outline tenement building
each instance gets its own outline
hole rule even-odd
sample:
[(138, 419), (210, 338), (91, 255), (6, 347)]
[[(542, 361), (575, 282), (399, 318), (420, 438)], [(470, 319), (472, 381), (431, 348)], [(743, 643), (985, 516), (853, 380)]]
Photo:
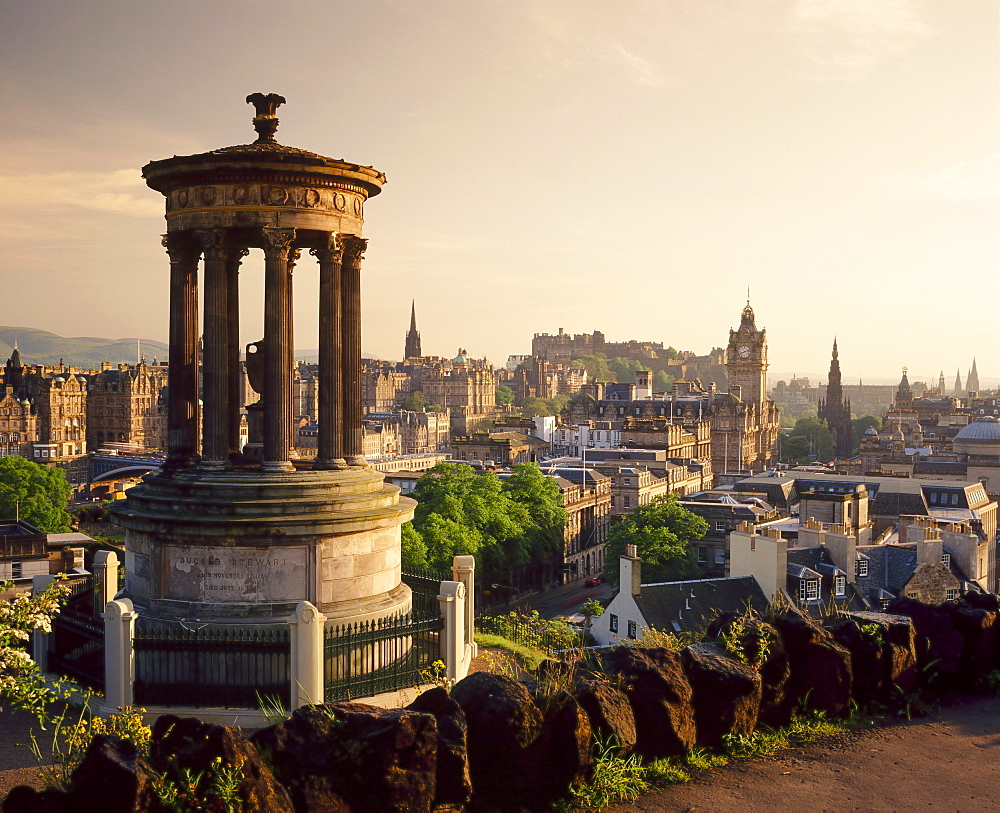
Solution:
[(87, 435), (90, 448), (94, 450), (108, 443), (124, 444), (146, 450), (165, 450), (167, 446), (167, 413), (166, 402), (167, 370), (165, 366), (147, 364), (144, 358), (138, 365), (119, 364), (115, 369), (108, 363), (102, 364), (102, 370), (90, 377), (87, 408)]

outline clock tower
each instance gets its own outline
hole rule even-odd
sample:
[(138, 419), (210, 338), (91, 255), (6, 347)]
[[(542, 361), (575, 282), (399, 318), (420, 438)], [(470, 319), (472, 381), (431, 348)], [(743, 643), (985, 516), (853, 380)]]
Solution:
[(726, 357), (726, 366), (730, 392), (733, 392), (734, 386), (740, 386), (740, 398), (747, 403), (762, 404), (766, 397), (767, 348), (766, 339), (766, 329), (757, 330), (754, 320), (754, 313), (748, 301), (742, 312), (739, 330), (730, 330), (730, 337)]

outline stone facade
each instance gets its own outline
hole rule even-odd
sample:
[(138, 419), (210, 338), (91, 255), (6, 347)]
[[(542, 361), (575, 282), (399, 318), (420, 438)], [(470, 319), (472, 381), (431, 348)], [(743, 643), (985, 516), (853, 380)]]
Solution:
[(100, 373), (90, 376), (87, 409), (87, 434), (90, 447), (95, 450), (106, 444), (124, 444), (144, 450), (165, 450), (167, 446), (167, 415), (166, 402), (167, 368), (162, 366), (148, 365), (143, 358), (138, 365), (119, 364), (114, 370), (108, 363)]

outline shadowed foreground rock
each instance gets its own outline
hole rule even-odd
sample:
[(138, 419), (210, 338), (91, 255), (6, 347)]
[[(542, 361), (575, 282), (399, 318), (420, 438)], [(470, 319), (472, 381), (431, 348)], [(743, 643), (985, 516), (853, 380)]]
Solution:
[(219, 757), (223, 766), (240, 766), (241, 778), (237, 794), (245, 812), (258, 811), (269, 813), (292, 813), (293, 806), (286, 790), (276, 779), (262, 759), (258, 750), (238, 730), (228, 727), (203, 723), (195, 719), (164, 715), (157, 719), (152, 730), (149, 763), (155, 770), (171, 774), (178, 769), (190, 769), (195, 773), (209, 770), (214, 760)]
[(433, 715), (437, 723), (437, 779), (435, 800), (436, 804), (462, 805), (468, 801), (472, 792), (471, 780), (468, 762), (468, 729), (465, 714), (459, 704), (452, 699), (444, 688), (436, 687), (418, 696), (407, 708), (412, 711)]
[(532, 747), (542, 734), (543, 718), (526, 686), (505, 676), (478, 671), (457, 682), (452, 691), (452, 697), (462, 708), (467, 718), (469, 766), (475, 800), (486, 808), (513, 809), (530, 801), (532, 789), (531, 778), (535, 772)]
[(565, 795), (570, 786), (578, 786), (590, 779), (593, 774), (593, 736), (590, 721), (585, 711), (570, 693), (563, 691), (553, 696), (539, 699), (543, 714), (543, 734), (531, 749), (534, 768), (532, 797), (538, 802), (553, 802)]
[(717, 643), (703, 643), (687, 646), (681, 653), (683, 665), (692, 688), (698, 745), (722, 749), (725, 735), (743, 736), (751, 734), (756, 727), (761, 699), (761, 677), (753, 668), (735, 659)]
[(604, 742), (615, 741), (627, 754), (634, 749), (636, 742), (636, 724), (631, 705), (624, 692), (602, 679), (584, 679), (577, 684), (576, 699), (588, 716), (593, 730), (598, 739)]
[(636, 727), (636, 751), (644, 757), (655, 758), (682, 754), (696, 744), (696, 730), (692, 700), (692, 690), (677, 653), (663, 648), (637, 649), (618, 647), (605, 654), (604, 663), (608, 672), (619, 676), (633, 710)]
[(387, 710), (354, 703), (334, 703), (323, 707), (310, 706), (297, 709), (290, 719), (254, 734), (253, 741), (272, 762), (274, 775), (288, 790), (297, 813), (329, 813), (333, 811), (367, 813), (431, 811), (435, 795), (437, 736), (436, 722), (433, 716), (401, 709)]
[(790, 669), (789, 691), (795, 702), (805, 708), (820, 710), (835, 716), (843, 716), (849, 711), (853, 678), (850, 652), (835, 642), (829, 633), (799, 611), (790, 609), (774, 621), (774, 626), (783, 640), (787, 652)]

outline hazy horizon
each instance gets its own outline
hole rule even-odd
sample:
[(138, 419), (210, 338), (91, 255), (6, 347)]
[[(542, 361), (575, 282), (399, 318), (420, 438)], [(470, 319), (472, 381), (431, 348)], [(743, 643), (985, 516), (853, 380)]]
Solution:
[[(425, 353), (452, 357), (460, 346), (502, 365), (509, 354), (528, 353), (534, 332), (603, 332), (610, 341), (649, 340), (702, 354), (726, 343), (749, 293), (759, 326), (767, 327), (772, 382), (793, 372), (824, 381), (836, 335), (844, 380), (897, 380), (904, 365), (916, 381), (964, 379), (974, 356), (984, 386), (1000, 382), (1000, 237), (998, 4), (980, 0), (951, 5), (918, 0), (759, 0), (753, 3), (483, 0), (470, 2), (229, 0), (138, 3), (127, 0), (7, 0), (0, 12), (5, 149), (0, 161), (0, 257), (4, 278), (0, 319), (68, 336), (167, 336), (167, 260), (162, 248), (163, 198), (143, 184), (139, 170), (147, 161), (252, 141), (248, 92), (280, 92), (278, 142), (377, 167), (389, 176), (384, 191), (367, 205), (363, 351), (384, 358), (399, 358), (413, 298)], [(304, 256), (296, 270), (296, 344), (316, 347), (315, 265)], [(243, 341), (260, 339), (262, 261), (255, 251), (244, 265)]]

